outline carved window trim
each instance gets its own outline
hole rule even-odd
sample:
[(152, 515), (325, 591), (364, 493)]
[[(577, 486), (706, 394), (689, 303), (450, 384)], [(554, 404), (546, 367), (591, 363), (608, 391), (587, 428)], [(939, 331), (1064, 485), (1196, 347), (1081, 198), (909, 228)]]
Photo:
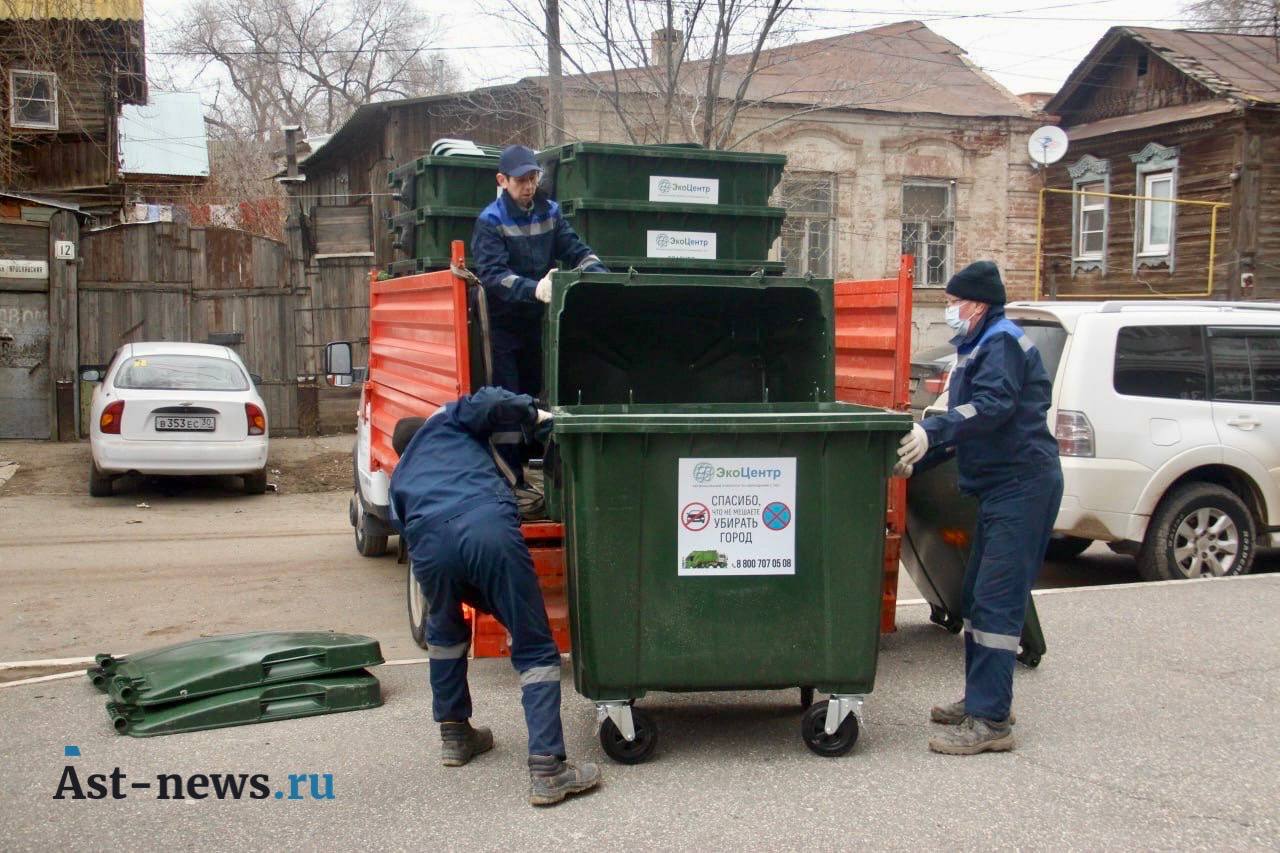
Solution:
[[(1109, 205), (1110, 199), (1073, 195), (1071, 238), (1072, 274), (1095, 271), (1105, 274), (1109, 237)], [(1073, 190), (1078, 192), (1084, 187), (1101, 183), (1104, 194), (1111, 191), (1109, 161), (1086, 155), (1068, 168)], [(1098, 254), (1086, 254), (1081, 251), (1083, 214), (1085, 209), (1101, 209), (1103, 213), (1102, 246)]]
[(1167, 173), (1170, 181), (1169, 202), (1169, 233), (1167, 247), (1153, 251), (1146, 248), (1147, 214), (1156, 202), (1141, 200), (1134, 201), (1133, 271), (1137, 273), (1145, 269), (1165, 269), (1172, 273), (1175, 267), (1177, 207), (1174, 201), (1177, 197), (1179, 148), (1162, 145), (1153, 141), (1148, 143), (1140, 152), (1129, 157), (1135, 165), (1135, 195), (1146, 196), (1149, 178)]

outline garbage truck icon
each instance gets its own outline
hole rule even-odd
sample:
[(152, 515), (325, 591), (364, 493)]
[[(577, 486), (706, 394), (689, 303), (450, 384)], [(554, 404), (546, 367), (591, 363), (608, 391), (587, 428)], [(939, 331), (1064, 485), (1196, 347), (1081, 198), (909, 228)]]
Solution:
[(690, 552), (683, 561), (683, 568), (688, 569), (728, 568), (728, 556), (714, 550), (696, 550)]

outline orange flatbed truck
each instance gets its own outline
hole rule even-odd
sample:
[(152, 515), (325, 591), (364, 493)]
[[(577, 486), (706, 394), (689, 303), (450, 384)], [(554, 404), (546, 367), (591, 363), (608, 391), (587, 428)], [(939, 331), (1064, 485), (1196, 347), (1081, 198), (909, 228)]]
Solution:
[[(354, 485), (349, 514), (359, 552), (369, 557), (384, 555), (394, 531), (389, 522), (389, 481), (398, 458), (390, 440), (400, 418), (428, 416), (440, 406), (489, 383), (488, 323), (483, 291), (465, 269), (464, 244), (453, 243), (452, 269), (381, 280), (371, 276), (368, 362), (361, 389), (354, 459)], [(896, 278), (835, 282), (836, 397), (843, 401), (899, 410), (907, 410), (911, 321), (912, 257), (903, 255)], [(552, 629), (562, 653), (570, 650), (562, 524), (536, 520), (521, 525), (543, 590)], [(882, 631), (893, 631), (901, 537), (905, 526), (905, 481), (891, 479), (886, 526), (885, 570), (882, 603)], [(486, 613), (467, 613), (473, 635), (471, 648), (474, 658), (510, 655), (507, 631)], [(425, 648), (423, 598), (406, 564), (406, 584), (410, 629), (415, 641)], [(325, 364), (334, 364), (330, 347)]]

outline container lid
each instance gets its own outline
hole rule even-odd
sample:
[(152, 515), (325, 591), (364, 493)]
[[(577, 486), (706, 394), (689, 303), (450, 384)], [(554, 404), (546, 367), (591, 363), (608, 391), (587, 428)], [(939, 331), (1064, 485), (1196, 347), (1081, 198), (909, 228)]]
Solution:
[(786, 262), (767, 260), (671, 258), (640, 256), (600, 256), (601, 262), (613, 271), (625, 272), (629, 267), (641, 271), (654, 268), (689, 270), (693, 272), (704, 271), (711, 273), (720, 273), (727, 271), (742, 275), (747, 275), (762, 270), (767, 273), (774, 274), (785, 272)]
[(463, 218), (476, 219), (482, 211), (471, 207), (441, 207), (419, 207), (415, 212), (418, 223), (425, 222), (430, 219), (453, 218)]
[(596, 433), (686, 433), (833, 432), (876, 431), (899, 433), (909, 430), (912, 422), (910, 415), (846, 403), (805, 403), (771, 404), (746, 403), (742, 404), (654, 404), (557, 407), (554, 411), (556, 432), (567, 434)]
[(622, 157), (638, 157), (658, 159), (713, 161), (737, 163), (753, 163), (783, 166), (787, 160), (786, 155), (733, 151), (711, 150), (686, 144), (656, 145), (634, 145), (588, 142), (577, 142), (542, 150), (538, 155), (539, 160), (552, 160), (560, 158), (561, 152), (570, 150), (576, 153), (604, 154)]
[(786, 218), (786, 209), (780, 207), (687, 203), (676, 203), (605, 199), (571, 199), (560, 201), (561, 209), (566, 216), (571, 216), (582, 210), (601, 210), (661, 214), (698, 214), (729, 218), (755, 217), (759, 218), (782, 219)]
[(445, 168), (478, 169), (497, 173), (498, 157), (463, 155), (453, 155), (451, 156), (425, 156), (416, 159), (412, 165), (416, 172), (422, 172), (430, 168)]

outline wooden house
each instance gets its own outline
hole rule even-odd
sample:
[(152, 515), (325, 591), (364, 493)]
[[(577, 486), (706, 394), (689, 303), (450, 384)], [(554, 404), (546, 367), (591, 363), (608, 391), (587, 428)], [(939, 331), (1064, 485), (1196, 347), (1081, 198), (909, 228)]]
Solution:
[(1056, 296), (1280, 299), (1280, 43), (1270, 37), (1115, 26), (1103, 37), (1044, 108), (1058, 117), (1070, 141), (1066, 157), (1049, 168), (1040, 229), (1040, 291)]
[(121, 182), (118, 125), (123, 105), (147, 103), (142, 0), (0, 0), (0, 88), (3, 92), (3, 109), (0, 116), (0, 187), (56, 198), (94, 218), (108, 218), (119, 212), (126, 194)]

